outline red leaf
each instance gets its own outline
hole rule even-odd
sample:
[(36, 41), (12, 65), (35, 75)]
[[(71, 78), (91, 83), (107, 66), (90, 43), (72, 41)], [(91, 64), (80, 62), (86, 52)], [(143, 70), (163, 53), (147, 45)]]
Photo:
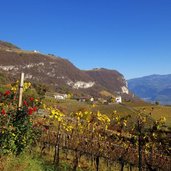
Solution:
[(1, 112), (2, 115), (5, 115), (6, 113), (4, 109), (2, 109)]
[(28, 106), (26, 99), (25, 101), (24, 99), (23, 104), (26, 106)]
[(33, 108), (29, 108), (28, 110), (28, 114), (31, 115), (32, 115), (33, 111)]
[(34, 98), (32, 97), (30, 97), (30, 101), (34, 101)]
[(8, 90), (4, 93), (4, 96), (6, 96), (10, 95), (11, 92)]

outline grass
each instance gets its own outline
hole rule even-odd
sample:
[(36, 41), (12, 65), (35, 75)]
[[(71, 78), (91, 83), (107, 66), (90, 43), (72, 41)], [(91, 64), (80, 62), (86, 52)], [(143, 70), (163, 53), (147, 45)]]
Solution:
[[(74, 152), (71, 150), (67, 150), (67, 158), (66, 155), (66, 151), (64, 150), (60, 150), (60, 165), (58, 169), (55, 171), (72, 171), (74, 156)], [(96, 165), (94, 160), (91, 160), (91, 156), (82, 155), (80, 159), (79, 158), (79, 163), (77, 169), (77, 171), (95, 171), (96, 169)], [(107, 161), (102, 158), (100, 158), (99, 169), (99, 171), (109, 171), (110, 169), (116, 171), (120, 171), (120, 164), (117, 162), (113, 162), (107, 163)], [(47, 149), (45, 153), (42, 157), (44, 161), (49, 161), (44, 164), (44, 170), (42, 171), (54, 171), (54, 166), (49, 162), (52, 161), (53, 161), (52, 156), (54, 155), (54, 151), (50, 150)], [(125, 165), (124, 167), (124, 171), (127, 170), (128, 166), (129, 165)], [(132, 168), (133, 171), (137, 171), (137, 168), (135, 167)]]
[(41, 160), (25, 153), (24, 154), (17, 156), (17, 157), (13, 155), (3, 156), (5, 157), (1, 158), (1, 166), (0, 170), (5, 171), (17, 170), (18, 171), (43, 171), (43, 164)]
[[(0, 158), (0, 171), (54, 171), (54, 166), (51, 162), (47, 161), (43, 158), (34, 154), (35, 155), (32, 155), (28, 153), (24, 153), (20, 155), (16, 157), (17, 156), (12, 155), (4, 156)], [(60, 167), (55, 171), (67, 171), (71, 170), (71, 166), (69, 164), (65, 163), (61, 163)]]
[(143, 108), (145, 109), (145, 113), (149, 115), (156, 120), (160, 119), (161, 115), (162, 116), (166, 118), (166, 125), (170, 127), (171, 127), (171, 106), (166, 106), (154, 105), (150, 105), (152, 106), (137, 107), (139, 106), (133, 108), (137, 109), (141, 109)]

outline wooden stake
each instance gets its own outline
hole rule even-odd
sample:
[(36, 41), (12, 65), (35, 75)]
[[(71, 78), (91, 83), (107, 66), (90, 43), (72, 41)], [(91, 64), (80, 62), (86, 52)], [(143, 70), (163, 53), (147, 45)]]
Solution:
[(19, 100), (18, 107), (21, 108), (22, 106), (22, 99), (23, 91), (24, 77), (24, 73), (21, 73), (20, 81), (19, 90)]

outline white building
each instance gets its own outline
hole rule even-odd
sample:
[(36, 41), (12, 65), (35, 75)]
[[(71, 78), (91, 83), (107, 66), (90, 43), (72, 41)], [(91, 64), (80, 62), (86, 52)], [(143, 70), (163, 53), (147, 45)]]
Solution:
[(33, 50), (34, 53), (41, 53), (37, 50)]
[(54, 97), (55, 99), (60, 100), (65, 100), (67, 98), (67, 94), (63, 94), (57, 93), (59, 94), (55, 94)]
[(121, 96), (117, 96), (115, 99), (115, 102), (118, 103), (122, 103), (122, 97)]
[(94, 102), (94, 98), (92, 96), (90, 99), (90, 102)]

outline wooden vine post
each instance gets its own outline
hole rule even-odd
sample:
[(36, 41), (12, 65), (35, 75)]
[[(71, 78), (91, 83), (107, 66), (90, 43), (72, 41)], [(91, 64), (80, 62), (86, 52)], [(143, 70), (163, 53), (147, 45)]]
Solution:
[(20, 109), (22, 106), (22, 99), (23, 91), (24, 77), (24, 73), (21, 73), (20, 79), (19, 90), (19, 95), (18, 108)]

